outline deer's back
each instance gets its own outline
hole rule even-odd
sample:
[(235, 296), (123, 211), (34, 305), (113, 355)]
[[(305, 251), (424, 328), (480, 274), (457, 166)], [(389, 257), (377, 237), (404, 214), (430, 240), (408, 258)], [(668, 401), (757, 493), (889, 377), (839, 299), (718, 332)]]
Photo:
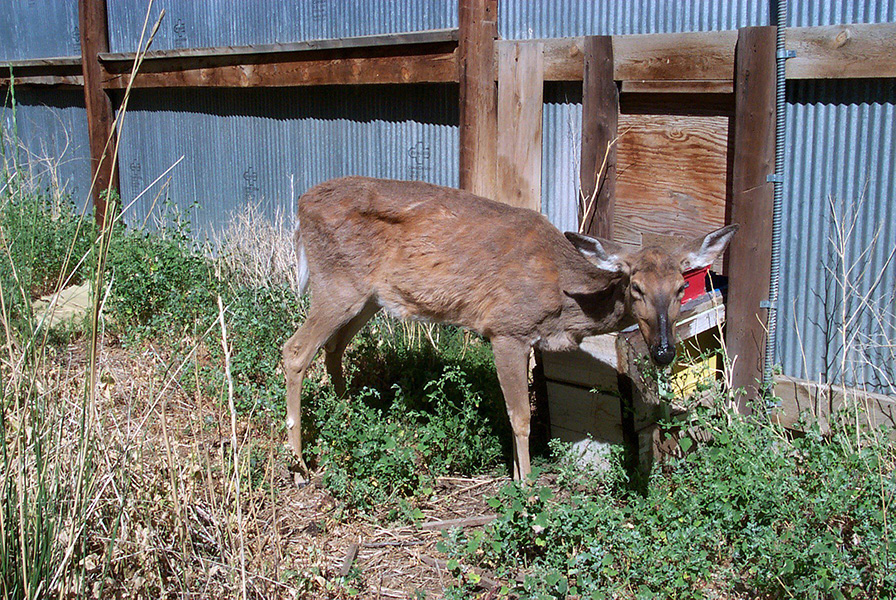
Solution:
[(564, 261), (581, 260), (564, 238), (542, 215), (530, 210), (514, 208), (458, 190), (422, 183), (347, 177), (315, 186), (299, 200), (301, 236), (309, 262), (312, 294), (330, 294), (349, 286), (357, 293), (375, 296), (383, 307), (401, 318), (419, 318), (457, 323), (491, 336), (496, 333), (525, 335), (524, 331), (496, 331), (506, 327), (530, 328), (562, 307), (561, 272)]

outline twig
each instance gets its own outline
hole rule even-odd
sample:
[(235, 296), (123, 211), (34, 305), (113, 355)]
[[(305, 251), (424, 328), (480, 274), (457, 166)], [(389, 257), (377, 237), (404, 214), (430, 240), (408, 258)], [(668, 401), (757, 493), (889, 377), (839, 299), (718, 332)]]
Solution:
[(441, 530), (456, 527), (471, 527), (485, 525), (497, 519), (497, 515), (492, 514), (480, 516), (438, 521), (429, 522), (421, 524), (420, 528), (426, 530)]
[(228, 390), (228, 402), (231, 424), (231, 442), (232, 462), (234, 470), (234, 484), (236, 496), (237, 521), (240, 544), (241, 590), (241, 598), (245, 600), (247, 596), (246, 582), (247, 580), (245, 560), (245, 543), (244, 538), (240, 486), (238, 441), (236, 429), (236, 413), (234, 401), (234, 389), (230, 366), (230, 349), (227, 340), (226, 321), (225, 323), (223, 302), (219, 294), (217, 298), (219, 310), (219, 319), (221, 330), (221, 337), (225, 365), (225, 374)]
[(611, 140), (607, 144), (602, 162), (595, 175), (594, 188), (589, 198), (586, 198), (584, 191), (580, 188), (580, 195), (583, 209), (582, 220), (580, 224), (579, 233), (584, 233), (588, 220), (589, 215), (593, 212), (595, 202), (602, 186), (601, 181), (605, 177), (605, 172), (611, 149), (625, 133), (626, 133), (632, 128), (630, 127)]
[(391, 547), (400, 547), (425, 544), (428, 540), (401, 540), (381, 542), (366, 542), (361, 544), (361, 547), (368, 549)]
[(338, 573), (339, 577), (347, 577), (354, 561), (357, 556), (360, 547), (359, 543), (356, 542), (349, 545), (349, 546)]

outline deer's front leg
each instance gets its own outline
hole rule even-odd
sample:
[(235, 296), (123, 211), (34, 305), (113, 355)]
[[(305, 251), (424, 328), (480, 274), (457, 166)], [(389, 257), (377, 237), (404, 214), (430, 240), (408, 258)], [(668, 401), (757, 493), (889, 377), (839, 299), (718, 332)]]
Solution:
[(531, 471), (529, 454), (530, 414), (528, 387), (528, 358), (530, 346), (526, 341), (508, 337), (495, 337), (492, 341), (497, 373), (504, 397), (514, 436), (514, 468), (513, 477), (517, 480), (525, 480)]

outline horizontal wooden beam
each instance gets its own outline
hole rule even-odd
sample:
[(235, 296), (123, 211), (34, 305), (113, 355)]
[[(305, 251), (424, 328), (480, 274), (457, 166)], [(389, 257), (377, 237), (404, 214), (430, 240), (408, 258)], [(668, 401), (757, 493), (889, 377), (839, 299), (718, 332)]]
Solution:
[[(667, 80), (680, 81), (703, 80), (733, 80), (734, 50), (738, 31), (728, 31), (658, 34), (618, 35), (612, 37), (614, 60), (614, 79), (620, 81), (646, 81)], [(545, 46), (545, 81), (576, 81), (582, 79), (584, 66), (584, 37), (532, 40)]]
[[(457, 28), (430, 31), (281, 44), (154, 51), (146, 56), (143, 73), (134, 84), (139, 87), (278, 86), (373, 83), (457, 82), (457, 74), (451, 75), (458, 35)], [(731, 93), (737, 31), (623, 35), (613, 36), (614, 79), (623, 82), (622, 91), (633, 93)], [(896, 23), (881, 23), (788, 28), (786, 46), (797, 55), (787, 61), (787, 79), (896, 78)], [(19, 84), (78, 86), (83, 83), (80, 77), (80, 56), (0, 62), (0, 86), (8, 84), (10, 66)], [(496, 54), (503, 43), (538, 43), (544, 46), (544, 76), (546, 81), (582, 81), (584, 60), (583, 37), (496, 42)], [(99, 58), (109, 75), (104, 87), (115, 89), (126, 85), (134, 53), (102, 53)], [(334, 70), (331, 78), (326, 75), (331, 65)]]
[[(311, 85), (346, 85), (457, 82), (456, 51), (405, 55), (364, 57), (321, 58), (260, 63), (193, 67), (144, 63), (134, 82), (134, 88), (189, 87), (281, 87)], [(107, 72), (104, 84), (104, 89), (122, 89), (128, 86), (130, 72), (114, 73)]]
[(16, 85), (60, 86), (71, 87), (78, 87), (83, 86), (82, 66), (80, 56), (73, 56), (7, 61), (0, 63), (0, 86), (9, 85), (11, 72)]
[[(395, 34), (363, 36), (335, 39), (313, 40), (289, 43), (180, 49), (152, 51), (145, 54), (145, 59), (149, 61), (161, 59), (186, 58), (212, 58), (227, 57), (252, 61), (261, 55), (285, 55), (318, 51), (389, 47), (422, 44), (432, 44), (458, 42), (458, 30), (454, 28)], [(98, 58), (106, 64), (120, 62), (132, 64), (136, 53), (128, 53), (101, 53)]]
[(786, 49), (795, 51), (796, 56), (786, 61), (786, 78), (791, 79), (881, 78), (896, 78), (896, 23), (880, 23), (876, 24), (853, 24), (818, 27), (788, 28), (786, 34)]
[(892, 429), (896, 424), (896, 397), (883, 395), (865, 391), (857, 388), (847, 388), (779, 375), (774, 378), (774, 396), (780, 400), (780, 404), (773, 412), (773, 419), (778, 423), (790, 429), (799, 429), (817, 423), (822, 433), (829, 433), (831, 420), (837, 412), (849, 408), (857, 404), (863, 409), (859, 416), (861, 424), (875, 429), (884, 425)]
[(734, 90), (733, 80), (639, 80), (635, 81), (622, 81), (621, 93), (647, 93), (680, 94), (684, 93), (691, 94), (732, 94)]
[[(737, 30), (725, 31), (660, 34), (613, 35), (614, 67), (614, 80), (645, 85), (655, 81), (669, 81), (671, 88), (664, 91), (690, 92), (688, 81), (732, 81)], [(896, 78), (896, 23), (877, 23), (791, 28), (786, 31), (786, 48), (796, 51), (796, 57), (787, 60), (787, 79), (864, 78)], [(582, 79), (584, 58), (582, 37), (530, 40), (544, 45), (545, 81), (578, 81)], [(711, 89), (695, 89), (694, 93), (731, 93), (731, 89), (723, 83), (708, 84)], [(635, 86), (629, 85), (629, 91), (642, 91)]]

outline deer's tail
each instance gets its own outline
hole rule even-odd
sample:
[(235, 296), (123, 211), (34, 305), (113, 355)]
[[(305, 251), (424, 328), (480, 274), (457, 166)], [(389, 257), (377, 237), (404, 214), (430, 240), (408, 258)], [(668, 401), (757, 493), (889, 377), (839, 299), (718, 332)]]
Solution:
[(294, 236), (297, 260), (296, 263), (299, 294), (303, 294), (307, 292), (310, 274), (308, 264), (307, 257), (301, 235), (301, 227), (298, 221)]

